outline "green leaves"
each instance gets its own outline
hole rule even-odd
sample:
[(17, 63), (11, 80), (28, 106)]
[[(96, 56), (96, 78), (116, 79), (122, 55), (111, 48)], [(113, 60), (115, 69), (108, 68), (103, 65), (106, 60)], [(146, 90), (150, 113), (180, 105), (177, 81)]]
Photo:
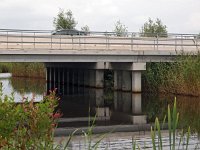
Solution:
[(22, 149), (42, 149), (48, 147), (53, 147), (53, 134), (55, 126), (51, 125), (57, 124), (57, 120), (53, 119), (54, 110), (57, 105), (58, 100), (56, 96), (55, 97), (55, 92), (51, 92), (50, 95), (44, 97), (44, 99), (39, 103), (35, 103), (33, 99), (29, 102), (26, 98), (23, 103), (17, 104), (14, 102), (14, 98), (11, 96), (0, 97), (0, 148), (5, 149), (15, 149), (13, 148)]
[(54, 18), (53, 25), (55, 26), (56, 30), (65, 29), (74, 29), (77, 23), (76, 22), (74, 18), (73, 17), (72, 11), (71, 10), (67, 10), (66, 12), (62, 9), (60, 9), (58, 14), (57, 17)]
[(119, 19), (115, 25), (115, 27), (114, 32), (115, 32), (117, 36), (127, 36), (127, 33), (128, 31), (126, 26), (120, 22), (120, 21)]
[(154, 22), (150, 17), (148, 21), (144, 23), (143, 27), (141, 29), (141, 35), (147, 37), (158, 37), (156, 36), (163, 37), (167, 37), (167, 27), (165, 24), (164, 26), (161, 20), (157, 18), (155, 22)]

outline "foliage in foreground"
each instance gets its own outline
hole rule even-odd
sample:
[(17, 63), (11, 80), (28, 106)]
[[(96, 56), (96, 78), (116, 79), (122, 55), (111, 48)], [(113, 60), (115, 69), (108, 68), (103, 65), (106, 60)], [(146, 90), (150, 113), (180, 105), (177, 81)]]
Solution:
[(14, 149), (26, 150), (29, 149), (55, 149), (53, 144), (54, 130), (57, 125), (57, 120), (60, 116), (60, 113), (54, 112), (56, 105), (57, 107), (58, 99), (55, 95), (55, 92), (51, 92), (50, 95), (44, 97), (44, 99), (39, 103), (34, 103), (34, 98), (29, 101), (25, 98), (23, 98), (23, 103), (15, 104), (13, 95), (11, 96), (3, 96), (2, 92), (0, 92), (0, 145), (0, 149)]

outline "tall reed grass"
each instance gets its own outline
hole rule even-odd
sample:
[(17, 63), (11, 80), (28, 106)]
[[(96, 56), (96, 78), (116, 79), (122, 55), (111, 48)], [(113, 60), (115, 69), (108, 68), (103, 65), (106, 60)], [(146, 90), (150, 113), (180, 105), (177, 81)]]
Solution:
[(182, 55), (176, 59), (176, 62), (160, 63), (147, 63), (147, 69), (143, 74), (145, 89), (149, 91), (156, 91), (168, 93), (172, 93), (186, 95), (196, 96), (200, 96), (200, 54), (196, 55), (198, 56), (190, 55)]
[(28, 77), (41, 78), (45, 78), (45, 67), (43, 63), (0, 63), (0, 73), (10, 72), (14, 75), (12, 76), (19, 77)]

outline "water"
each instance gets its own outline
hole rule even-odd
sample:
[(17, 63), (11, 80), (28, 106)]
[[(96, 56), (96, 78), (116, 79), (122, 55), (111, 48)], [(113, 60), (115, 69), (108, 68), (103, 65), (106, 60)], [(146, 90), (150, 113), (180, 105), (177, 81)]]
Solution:
[(0, 83), (2, 83), (2, 87), (3, 97), (6, 95), (12, 95), (13, 92), (14, 99), (16, 103), (21, 103), (23, 100), (25, 98), (29, 100), (33, 99), (34, 97), (34, 101), (37, 102), (41, 101), (43, 98), (44, 93), (46, 93), (45, 88), (45, 80), (36, 80), (24, 78), (11, 78), (7, 79), (0, 79)]
[[(59, 123), (59, 127), (65, 127), (69, 128), (74, 127), (83, 127), (88, 125), (88, 116), (94, 117), (96, 114), (96, 125), (98, 126), (119, 125), (146, 124), (154, 122), (155, 117), (163, 118), (165, 114), (167, 114), (167, 104), (173, 105), (175, 95), (167, 95), (147, 93), (138, 94), (134, 94), (129, 92), (113, 92), (108, 90), (89, 88), (79, 87), (73, 86), (69, 87), (62, 85), (58, 90), (58, 94), (61, 98), (59, 108), (63, 114), (62, 118)], [(9, 79), (0, 79), (3, 86), (3, 93), (9, 95), (14, 91), (14, 97), (16, 102), (22, 102), (23, 97), (27, 97), (30, 101), (34, 96), (35, 101), (39, 101), (42, 100), (44, 94), (47, 92), (46, 89), (47, 86), (45, 80), (37, 79), (15, 78)], [(198, 143), (197, 141), (200, 131), (200, 116), (199, 118), (200, 110), (200, 98), (198, 97), (176, 96), (177, 100), (177, 104), (178, 112), (180, 112), (180, 117), (179, 122), (180, 128), (186, 129), (189, 125), (195, 134), (195, 140), (191, 141), (194, 143)], [(121, 142), (129, 147), (131, 139), (121, 140), (123, 139), (117, 139), (119, 140), (110, 141), (110, 145), (113, 145), (113, 148), (116, 147), (120, 140), (125, 142)], [(148, 137), (146, 140), (149, 141)], [(74, 144), (77, 145), (76, 141)]]

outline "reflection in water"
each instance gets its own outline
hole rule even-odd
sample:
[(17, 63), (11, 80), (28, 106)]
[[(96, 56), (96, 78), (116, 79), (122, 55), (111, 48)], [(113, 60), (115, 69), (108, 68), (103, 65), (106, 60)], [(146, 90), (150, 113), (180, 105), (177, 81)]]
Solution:
[[(43, 96), (43, 94), (42, 93), (46, 92), (45, 91), (43, 87), (46, 87), (44, 83), (42, 88), (42, 86), (38, 86), (38, 83), (40, 83), (35, 81), (37, 80), (32, 80), (24, 78), (13, 78), (9, 79), (0, 79), (1, 84), (2, 82), (3, 87), (2, 89), (3, 95), (11, 95), (14, 91), (14, 98), (15, 102), (21, 102), (23, 98), (24, 97), (29, 99), (29, 100), (33, 98), (34, 96), (35, 101), (39, 101), (42, 100)], [(39, 80), (42, 85), (42, 80)], [(37, 89), (39, 90), (36, 90)]]
[[(75, 85), (75, 86), (69, 85), (60, 85), (58, 89), (58, 93), (60, 94), (62, 99), (59, 106), (63, 114), (63, 125), (71, 127), (76, 126), (87, 126), (88, 122), (88, 117), (89, 115), (93, 117), (97, 114), (97, 125), (122, 124), (146, 124), (144, 123), (154, 122), (156, 116), (162, 120), (167, 113), (167, 105), (169, 104), (172, 106), (174, 99), (174, 95), (166, 95), (146, 93), (138, 94), (134, 94), (129, 92), (113, 91), (108, 92), (103, 89), (99, 89), (91, 88), (80, 86)], [(36, 101), (40, 101), (45, 90), (45, 80), (32, 79), (20, 78), (12, 78), (10, 79), (0, 79), (3, 85), (3, 91), (4, 95), (11, 95), (12, 92), (14, 92), (15, 101), (20, 102), (23, 95), (30, 99), (35, 95)], [(200, 97), (195, 97), (177, 96), (177, 102), (178, 112), (180, 112), (180, 119), (179, 124), (182, 129), (191, 125), (191, 129), (195, 132), (200, 133), (200, 116), (199, 118), (200, 110)]]
[[(200, 116), (199, 118), (200, 110), (200, 99), (199, 97), (195, 97), (183, 96), (178, 95), (177, 97), (176, 95), (177, 105), (177, 110), (179, 113), (179, 128), (187, 130), (189, 126), (190, 126), (193, 133), (198, 133), (199, 136), (200, 134)], [(173, 106), (175, 95), (169, 94), (168, 95), (160, 94), (155, 95), (151, 94), (147, 93), (149, 94), (143, 94), (143, 109), (145, 114), (147, 114), (148, 120), (148, 121), (153, 122), (157, 116), (161, 119), (167, 114), (167, 108), (168, 104), (171, 106)]]
[[(143, 114), (142, 109), (142, 103), (141, 94), (133, 94), (130, 92), (115, 92), (113, 97), (113, 93), (107, 94), (110, 96), (105, 95), (105, 89), (98, 89), (80, 86), (69, 82), (68, 84), (64, 84), (58, 87), (58, 92), (61, 96), (61, 99), (59, 107), (60, 110), (63, 114), (62, 121), (61, 126), (81, 126), (86, 125), (87, 127), (88, 121), (88, 116), (92, 117), (96, 116), (96, 124), (99, 125), (124, 124), (146, 124), (146, 115)], [(72, 124), (70, 120), (74, 122)], [(49, 87), (49, 85), (46, 86)]]
[(39, 79), (23, 78), (17, 78), (13, 77), (12, 79), (11, 77), (11, 82), (12, 86), (14, 89), (16, 91), (20, 93), (24, 93), (22, 92), (28, 93), (32, 93), (42, 95), (43, 95), (45, 91), (46, 93), (46, 89), (45, 85), (46, 83), (45, 79)]

